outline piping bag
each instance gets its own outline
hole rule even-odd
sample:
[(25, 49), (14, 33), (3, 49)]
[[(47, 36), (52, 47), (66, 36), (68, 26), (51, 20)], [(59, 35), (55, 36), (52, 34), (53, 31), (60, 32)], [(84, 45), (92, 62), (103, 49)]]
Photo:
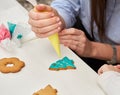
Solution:
[[(56, 33), (48, 37), (48, 38), (50, 41), (58, 56), (59, 57), (61, 57), (61, 53), (60, 46), (58, 33)], [(34, 6), (38, 5), (37, 4), (36, 0), (26, 0), (29, 2)], [(34, 11), (37, 12), (46, 12), (44, 11), (40, 11), (36, 10), (35, 6), (34, 8)]]

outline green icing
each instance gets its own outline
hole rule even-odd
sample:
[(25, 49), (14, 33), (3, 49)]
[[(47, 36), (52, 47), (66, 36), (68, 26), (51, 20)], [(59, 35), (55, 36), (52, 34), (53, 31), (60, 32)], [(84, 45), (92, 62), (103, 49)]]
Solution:
[(54, 69), (59, 70), (60, 68), (64, 69), (68, 69), (66, 68), (69, 67), (76, 68), (74, 64), (74, 61), (69, 59), (68, 57), (64, 57), (63, 59), (59, 60), (54, 63), (51, 64), (49, 68), (52, 69)]
[(11, 35), (12, 35), (15, 29), (16, 25), (16, 24), (9, 22), (7, 22), (9, 29)]
[(68, 66), (71, 67), (76, 68), (74, 64), (74, 61), (69, 59), (67, 58), (69, 57), (64, 57), (62, 61), (63, 64), (66, 64), (67, 68)]
[(22, 38), (22, 34), (18, 34), (17, 39), (21, 39)]
[(54, 69), (59, 70), (59, 68), (63, 68), (66, 69), (67, 68), (65, 64), (62, 64), (59, 60), (59, 63), (57, 60), (57, 63), (50, 64), (52, 65), (48, 68), (50, 68)]

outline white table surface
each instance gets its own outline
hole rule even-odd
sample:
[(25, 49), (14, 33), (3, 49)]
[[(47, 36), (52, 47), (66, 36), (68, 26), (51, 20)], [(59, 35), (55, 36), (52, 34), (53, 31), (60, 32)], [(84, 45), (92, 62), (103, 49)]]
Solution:
[[(59, 59), (48, 39), (38, 39), (33, 41), (23, 44), (21, 48), (16, 48), (11, 52), (6, 51), (6, 50), (0, 47), (0, 58), (9, 57), (17, 57), (25, 62), (25, 66), (20, 72), (7, 74), (0, 73), (0, 95), (31, 95), (36, 91), (42, 88), (43, 88), (49, 84), (51, 85), (58, 90), (58, 95), (105, 95), (104, 93), (98, 85), (97, 83), (97, 79), (98, 75), (87, 65), (77, 56), (70, 50), (67, 48), (61, 45), (61, 47), (62, 57), (66, 56), (74, 60), (75, 63), (74, 63), (77, 68), (76, 70), (55, 71), (53, 71), (48, 70), (50, 64), (58, 60)], [(16, 0), (1, 0), (0, 7), (0, 11), (2, 11), (0, 14), (0, 23), (4, 23), (9, 20), (10, 20), (14, 22), (26, 22), (28, 18), (26, 10), (22, 8), (19, 4), (14, 1)], [(10, 5), (4, 1), (11, 2)], [(4, 15), (2, 14), (8, 14), (6, 15), (2, 16)]]

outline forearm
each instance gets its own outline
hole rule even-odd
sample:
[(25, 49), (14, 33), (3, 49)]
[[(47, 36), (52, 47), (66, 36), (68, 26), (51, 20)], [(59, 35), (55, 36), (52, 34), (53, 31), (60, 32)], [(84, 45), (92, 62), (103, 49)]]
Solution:
[[(104, 60), (108, 61), (106, 60), (111, 60), (113, 56), (113, 50), (111, 46), (112, 45), (100, 43), (96, 42), (92, 42), (92, 50), (91, 57), (94, 58)], [(117, 54), (116, 53), (117, 58), (115, 59), (117, 59), (117, 63), (120, 63), (120, 46), (116, 46)]]
[(117, 62), (120, 63), (120, 46), (116, 46), (117, 52)]
[(79, 3), (78, 4), (78, 0), (73, 1), (71, 0), (54, 0), (51, 4), (52, 7), (57, 10), (57, 11), (62, 18), (63, 18), (66, 25), (66, 28), (69, 28), (73, 26), (76, 21), (76, 16), (78, 15), (80, 7), (81, 7)]

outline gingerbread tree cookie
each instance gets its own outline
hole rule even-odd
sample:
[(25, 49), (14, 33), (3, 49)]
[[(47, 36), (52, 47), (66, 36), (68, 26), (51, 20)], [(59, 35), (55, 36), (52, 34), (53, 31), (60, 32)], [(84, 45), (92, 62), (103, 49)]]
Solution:
[(40, 90), (32, 94), (35, 95), (57, 95), (57, 90), (53, 88), (52, 87), (51, 85), (47, 85), (44, 89), (40, 89)]
[(55, 71), (63, 70), (72, 69), (76, 69), (76, 66), (74, 65), (74, 61), (68, 58), (69, 57), (65, 57), (59, 60), (54, 63), (51, 64), (49, 68), (49, 70), (57, 70)]

